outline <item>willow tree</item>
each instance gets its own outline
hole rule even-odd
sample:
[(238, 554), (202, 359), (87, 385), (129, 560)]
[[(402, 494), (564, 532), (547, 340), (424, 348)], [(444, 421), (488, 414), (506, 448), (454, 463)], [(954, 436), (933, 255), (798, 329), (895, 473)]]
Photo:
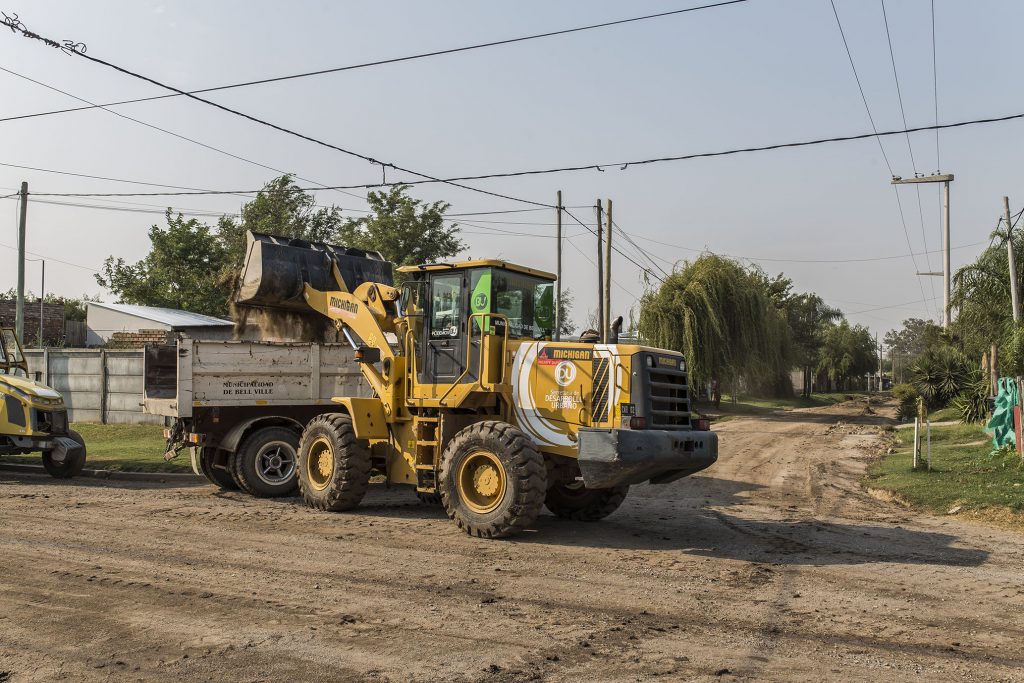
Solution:
[(734, 260), (706, 253), (667, 276), (659, 288), (646, 293), (642, 299), (638, 327), (642, 339), (655, 346), (682, 352), (687, 359), (693, 385), (716, 379), (724, 386), (734, 387), (740, 378), (751, 384), (769, 382), (791, 369), (793, 357), (789, 328), (783, 314), (772, 301), (759, 271), (749, 270)]

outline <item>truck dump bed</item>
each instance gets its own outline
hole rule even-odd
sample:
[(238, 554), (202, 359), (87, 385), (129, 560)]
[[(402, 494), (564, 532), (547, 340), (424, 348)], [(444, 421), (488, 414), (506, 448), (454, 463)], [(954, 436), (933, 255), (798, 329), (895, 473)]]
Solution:
[(290, 343), (240, 341), (201, 341), (183, 337), (174, 345), (148, 346), (146, 350), (143, 409), (145, 413), (177, 418), (193, 417), (193, 409), (209, 407), (281, 407), (329, 405), (333, 396), (366, 396), (368, 388), (353, 359), (353, 350), (346, 344)]

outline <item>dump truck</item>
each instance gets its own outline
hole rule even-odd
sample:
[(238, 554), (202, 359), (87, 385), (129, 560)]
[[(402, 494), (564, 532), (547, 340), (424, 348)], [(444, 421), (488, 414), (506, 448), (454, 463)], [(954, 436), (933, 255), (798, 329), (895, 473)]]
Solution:
[(692, 418), (686, 360), (677, 352), (633, 344), (564, 342), (554, 340), (555, 275), (493, 258), (399, 267), (405, 281), (394, 287), (391, 265), (373, 252), (248, 232), (245, 258), (235, 299), (236, 304), (327, 318), (352, 349), (352, 355), (373, 395), (331, 397), (336, 409), (313, 417), (303, 428), (297, 455), (298, 488), (308, 505), (326, 511), (348, 511), (361, 503), (375, 469), (392, 485), (405, 485), (422, 495), (437, 495), (448, 516), (468, 534), (488, 538), (510, 536), (532, 525), (544, 507), (559, 517), (590, 521), (601, 520), (619, 507), (632, 484), (664, 484), (705, 469), (717, 460), (717, 438), (705, 421)]
[(347, 343), (198, 340), (182, 334), (173, 343), (147, 345), (144, 352), (143, 413), (165, 417), (169, 426), (163, 431), (167, 442), (165, 458), (171, 459), (188, 452), (193, 469), (222, 490), (240, 490), (259, 497), (293, 496), (297, 489), (297, 449), (303, 428), (314, 416), (337, 409), (331, 397), (340, 395), (369, 396), (369, 392)]
[(86, 460), (86, 445), (81, 435), (69, 428), (66, 408), (61, 394), (41, 382), (39, 374), (31, 379), (23, 351), (14, 329), (0, 327), (0, 455), (41, 453), (43, 466), (50, 475), (57, 478), (69, 478), (81, 474)]

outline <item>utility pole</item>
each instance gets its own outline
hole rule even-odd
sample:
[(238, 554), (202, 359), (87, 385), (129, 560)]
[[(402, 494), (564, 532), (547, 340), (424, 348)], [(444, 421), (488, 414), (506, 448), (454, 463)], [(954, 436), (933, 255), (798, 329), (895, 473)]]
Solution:
[(602, 341), (607, 344), (611, 338), (610, 328), (612, 319), (611, 304), (611, 283), (612, 245), (613, 209), (612, 199), (607, 199), (607, 205), (604, 283), (602, 298), (602, 304), (604, 308), (604, 326), (602, 330)]
[(882, 389), (883, 359), (882, 346), (879, 341), (879, 337), (876, 331), (876, 346), (878, 353), (878, 383), (877, 390), (881, 391)]
[(18, 242), (17, 298), (16, 303), (16, 335), (20, 343), (24, 344), (24, 326), (25, 320), (24, 301), (26, 237), (27, 204), (28, 190), (28, 183), (23, 181), (21, 185)]
[(603, 294), (603, 285), (604, 281), (603, 266), (602, 234), (603, 228), (603, 212), (601, 200), (599, 198), (596, 202), (597, 222), (597, 258), (598, 286), (597, 290), (598, 298), (598, 331), (600, 339), (604, 339), (605, 322), (604, 317)]
[[(935, 183), (939, 182), (943, 183), (943, 262), (944, 266), (942, 274), (944, 287), (943, 306), (943, 326), (945, 330), (949, 329), (951, 322), (950, 226), (950, 184), (954, 179), (954, 174), (938, 174), (905, 179), (895, 175), (892, 179), (891, 184)], [(917, 273), (921, 275), (937, 275), (937, 273)]]
[(45, 259), (40, 259), (42, 271), (41, 272), (41, 288), (39, 304), (39, 330), (38, 343), (40, 349), (44, 348), (43, 334), (44, 332), (44, 308), (45, 286)]
[(562, 193), (560, 189), (557, 193), (556, 210), (556, 293), (554, 308), (554, 326), (553, 337), (556, 342), (560, 340), (561, 321), (562, 283)]
[(1004, 196), (1003, 200), (1004, 208), (1004, 216), (1007, 227), (1006, 235), (1011, 295), (1012, 315), (1014, 323), (1020, 323), (1020, 308), (1017, 275), (1015, 257), (1013, 246), (1012, 225), (1008, 197)]

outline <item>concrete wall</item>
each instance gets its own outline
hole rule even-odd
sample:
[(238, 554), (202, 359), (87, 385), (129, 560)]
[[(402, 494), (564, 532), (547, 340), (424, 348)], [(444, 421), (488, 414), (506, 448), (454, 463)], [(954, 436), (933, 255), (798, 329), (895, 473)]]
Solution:
[(31, 375), (37, 371), (42, 373), (42, 381), (61, 393), (67, 406), (70, 421), (109, 423), (140, 423), (163, 424), (163, 417), (143, 414), (141, 405), (143, 398), (143, 350), (64, 349), (49, 349), (44, 351), (27, 349), (25, 353)]
[(98, 346), (104, 344), (114, 332), (163, 329), (170, 330), (170, 326), (148, 319), (101, 307), (89, 305), (87, 311), (87, 333), (86, 344), (90, 346)]

